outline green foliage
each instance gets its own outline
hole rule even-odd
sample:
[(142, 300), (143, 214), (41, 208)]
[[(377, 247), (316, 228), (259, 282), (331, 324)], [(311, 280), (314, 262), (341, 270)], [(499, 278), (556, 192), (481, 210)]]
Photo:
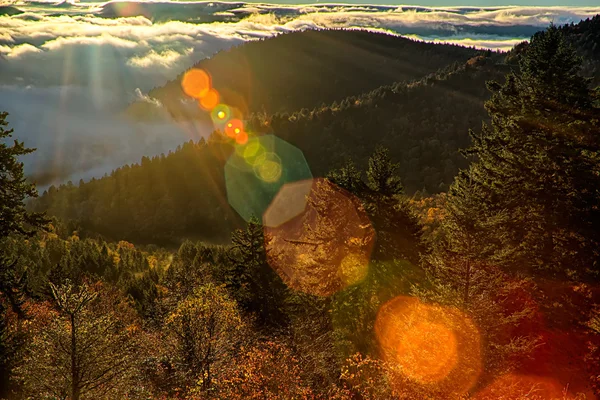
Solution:
[(25, 148), (24, 143), (15, 140), (10, 147), (5, 141), (12, 136), (13, 130), (4, 128), (9, 124), (6, 120), (8, 112), (0, 112), (0, 185), (1, 189), (0, 194), (0, 241), (11, 234), (32, 235), (33, 229), (42, 226), (46, 221), (41, 214), (27, 212), (25, 208), (25, 199), (37, 197), (37, 192), (34, 185), (26, 181), (23, 171), (23, 163), (19, 161), (19, 157), (32, 152), (36, 149)]
[(369, 159), (368, 164), (368, 169), (366, 173), (369, 188), (374, 192), (386, 196), (402, 194), (404, 189), (401, 183), (400, 179), (397, 175), (397, 170), (400, 164), (392, 163), (390, 157), (389, 150), (379, 145)]
[(22, 315), (21, 307), (24, 275), (19, 276), (14, 269), (18, 261), (10, 257), (6, 250), (9, 235), (18, 235), (31, 236), (37, 228), (41, 227), (47, 222), (42, 214), (26, 212), (25, 201), (29, 198), (37, 197), (37, 192), (34, 185), (26, 181), (23, 170), (23, 163), (19, 161), (19, 157), (31, 153), (34, 149), (25, 148), (24, 143), (15, 140), (11, 146), (7, 142), (14, 130), (5, 128), (9, 125), (7, 121), (8, 112), (0, 112), (0, 373), (0, 396), (6, 394), (8, 384), (7, 379), (11, 361), (11, 355), (15, 353), (14, 343), (11, 343), (5, 322), (7, 308), (5, 301), (9, 304), (12, 310)]
[(282, 308), (286, 294), (286, 287), (280, 278), (272, 269), (267, 262), (265, 250), (265, 242), (263, 228), (257, 219), (251, 219), (246, 228), (237, 230), (232, 234), (232, 245), (230, 253), (231, 264), (226, 273), (224, 281), (241, 307), (256, 316), (259, 324), (266, 325), (273, 327), (281, 326), (286, 324)]
[[(485, 125), (481, 134), (472, 133), (473, 146), (465, 153), (476, 156), (477, 160), (468, 171), (462, 171), (450, 193), (449, 202), (477, 216), (481, 221), (478, 231), (486, 230), (493, 233), (488, 254), (492, 260), (508, 266), (558, 272), (562, 274), (583, 276), (597, 273), (596, 261), (600, 229), (596, 226), (599, 178), (596, 172), (599, 160), (600, 109), (593, 107), (593, 92), (588, 88), (589, 81), (578, 75), (581, 61), (565, 42), (562, 32), (555, 27), (550, 27), (547, 31), (536, 34), (521, 57), (521, 72), (508, 74), (505, 84), (489, 83), (494, 96), (486, 105), (491, 117), (491, 125)], [(468, 191), (459, 189), (469, 182), (477, 189)]]
[[(295, 112), (253, 115), (247, 120), (249, 132), (274, 133), (302, 149), (315, 176), (329, 176), (320, 182), (327, 189), (308, 203), (321, 223), (302, 230), (296, 256), (307, 262), (311, 286), (332, 289), (310, 296), (291, 280), (287, 288), (271, 267), (264, 248), (275, 238), (255, 218), (244, 226), (227, 204), (221, 170), (232, 150), (215, 132), (208, 141), (190, 142), (166, 156), (142, 159), (140, 165), (124, 166), (103, 179), (49, 189), (33, 206), (69, 220), (35, 236), (12, 235), (3, 239), (2, 247), (10, 263), (10, 290), (1, 289), (0, 311), (12, 317), (0, 319), (0, 373), (10, 375), (13, 364), (24, 395), (48, 395), (97, 398), (253, 398), (258, 396), (347, 399), (412, 398), (452, 398), (441, 390), (463, 371), (458, 366), (440, 382), (421, 383), (407, 375), (395, 380), (405, 366), (380, 363), (381, 345), (373, 333), (381, 306), (398, 297), (419, 296), (419, 309), (440, 312), (440, 319), (410, 314), (413, 333), (395, 337), (423, 343), (411, 357), (430, 353), (447, 327), (449, 341), (467, 327), (479, 359), (464, 359), (461, 338), (457, 356), (476, 375), (481, 360), (481, 374), (468, 383), (473, 394), (493, 381), (527, 362), (522, 371), (537, 373), (550, 365), (573, 377), (587, 368), (592, 384), (598, 385), (598, 320), (596, 288), (570, 279), (597, 278), (600, 138), (598, 99), (583, 76), (588, 68), (567, 43), (588, 43), (575, 25), (541, 32), (506, 57), (358, 33), (302, 33), (244, 46), (205, 62), (212, 67), (249, 56), (250, 65), (257, 65), (250, 48), (278, 49), (281, 42), (301, 46), (316, 40), (368, 38), (365, 43), (382, 42), (373, 52), (388, 60), (397, 50), (383, 51), (392, 43), (416, 49), (445, 49), (433, 64), (469, 54), (467, 63), (455, 64), (409, 83), (400, 81), (356, 97), (335, 98), (335, 92), (347, 96), (356, 86), (335, 90), (346, 79), (354, 79), (354, 71), (337, 82), (324, 81), (323, 96), (331, 104)], [(376, 242), (363, 276), (343, 284), (323, 279), (326, 264), (334, 265), (375, 236)], [(280, 91), (269, 96), (250, 90), (249, 98), (275, 112), (280, 99), (282, 110), (312, 101), (306, 76), (294, 73), (294, 85), (304, 85), (305, 98)], [(331, 201), (331, 194), (342, 194), (354, 210), (366, 211), (359, 224), (372, 234), (346, 241), (348, 226), (341, 201)], [(108, 380), (93, 388), (71, 371), (87, 368), (96, 378), (104, 365), (110, 366)], [(564, 359), (554, 359), (561, 336), (566, 326), (577, 345)], [(470, 160), (473, 164), (459, 173), (448, 194), (432, 199), (409, 199), (403, 192), (439, 193)], [(267, 62), (264, 91), (279, 85), (285, 70)], [(471, 159), (460, 159), (457, 148), (467, 146), (467, 127), (474, 126), (486, 119), (481, 132), (472, 132)], [(121, 239), (181, 245), (172, 253), (153, 246), (137, 247)], [(513, 67), (503, 83), (490, 82), (491, 100), (483, 107), (486, 80), (497, 79)], [(214, 74), (230, 74), (237, 86), (245, 63)], [(27, 311), (28, 322), (14, 316), (8, 306)], [(27, 347), (19, 348), (14, 332), (25, 334)], [(424, 242), (422, 221), (427, 222), (429, 242)], [(297, 58), (284, 52), (283, 64)], [(419, 65), (430, 56), (418, 56), (414, 64)], [(420, 360), (426, 368), (438, 360)], [(412, 210), (419, 203), (421, 221)], [(96, 231), (119, 242), (105, 241)], [(177, 118), (189, 118), (172, 108)]]
[(354, 163), (351, 159), (347, 159), (344, 165), (336, 170), (331, 170), (326, 178), (338, 186), (352, 193), (356, 193), (363, 192), (365, 188), (365, 184), (362, 180), (362, 172), (357, 169)]

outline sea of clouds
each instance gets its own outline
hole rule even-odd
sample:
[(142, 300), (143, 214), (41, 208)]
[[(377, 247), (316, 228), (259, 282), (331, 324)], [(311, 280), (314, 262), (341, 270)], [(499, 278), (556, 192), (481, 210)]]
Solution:
[(0, 8), (0, 110), (10, 111), (9, 122), (16, 132), (14, 137), (39, 150), (24, 158), (27, 173), (43, 188), (50, 184), (101, 175), (121, 165), (138, 161), (144, 155), (152, 155), (171, 150), (186, 140), (196, 140), (210, 133), (212, 127), (170, 122), (148, 124), (132, 122), (120, 116), (123, 110), (133, 100), (146, 98), (144, 93), (174, 78), (194, 63), (219, 51), (248, 41), (297, 30), (323, 28), (362, 28), (380, 30), (428, 41), (448, 42), (483, 48), (506, 50), (552, 23), (558, 24), (573, 23), (600, 13), (600, 7), (453, 7), (437, 8), (402, 6), (321, 4), (307, 5), (277, 5), (249, 3), (195, 2), (140, 2), (70, 3), (21, 2)]

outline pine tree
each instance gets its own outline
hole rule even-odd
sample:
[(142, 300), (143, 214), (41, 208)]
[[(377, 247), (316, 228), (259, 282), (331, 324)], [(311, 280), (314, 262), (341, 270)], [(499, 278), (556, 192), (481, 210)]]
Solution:
[(415, 286), (413, 290), (416, 295), (434, 302), (458, 308), (476, 322), (484, 343), (484, 354), (485, 370), (492, 375), (504, 373), (517, 367), (517, 359), (526, 357), (538, 344), (536, 336), (519, 328), (531, 322), (534, 315), (534, 305), (520, 300), (522, 295), (530, 290), (530, 282), (526, 279), (510, 276), (503, 272), (486, 257), (491, 238), (484, 234), (489, 232), (483, 224), (488, 223), (470, 210), (479, 206), (477, 202), (480, 195), (478, 186), (468, 181), (458, 180), (452, 187), (454, 193), (464, 193), (463, 203), (447, 202), (444, 211), (444, 215), (431, 251), (423, 257), (424, 267), (428, 276), (430, 285)]
[(344, 165), (339, 170), (333, 170), (327, 175), (327, 179), (342, 188), (352, 193), (356, 194), (365, 191), (366, 186), (362, 180), (362, 173), (356, 167), (354, 163), (351, 159), (348, 159)]
[(0, 194), (0, 240), (13, 233), (26, 235), (30, 235), (35, 231), (31, 228), (42, 226), (47, 222), (41, 214), (27, 212), (24, 201), (28, 198), (37, 197), (35, 185), (26, 181), (23, 169), (23, 163), (19, 161), (17, 157), (32, 153), (35, 149), (26, 148), (23, 143), (15, 140), (12, 146), (8, 146), (4, 140), (12, 136), (13, 130), (4, 128), (9, 124), (6, 120), (8, 113), (0, 111), (0, 186), (2, 190)]
[[(491, 243), (486, 254), (489, 259), (508, 267), (559, 272), (570, 276), (596, 274), (600, 271), (597, 263), (600, 240), (599, 211), (600, 197), (600, 176), (597, 172), (600, 164), (600, 109), (594, 107), (595, 92), (589, 89), (589, 80), (579, 76), (582, 61), (566, 43), (560, 30), (553, 26), (535, 35), (521, 56), (519, 72), (508, 74), (504, 84), (492, 82), (488, 85), (493, 94), (486, 105), (492, 124), (483, 126), (481, 134), (471, 133), (474, 145), (464, 153), (477, 157), (469, 170), (460, 173), (454, 186), (450, 191), (449, 202), (484, 221), (478, 228), (479, 235), (486, 229)], [(458, 190), (470, 182), (478, 189), (474, 191)]]
[[(19, 235), (30, 236), (35, 232), (35, 228), (43, 226), (47, 221), (42, 214), (27, 212), (25, 205), (25, 199), (38, 196), (34, 185), (27, 182), (24, 176), (23, 163), (19, 161), (18, 157), (31, 153), (34, 149), (25, 148), (22, 142), (15, 141), (10, 147), (5, 141), (12, 136), (13, 130), (4, 128), (9, 125), (6, 119), (8, 113), (0, 111), (0, 303), (7, 302), (14, 311), (21, 315), (21, 296), (24, 288), (23, 275), (19, 276), (15, 270), (17, 260), (13, 259), (9, 254), (5, 254), (6, 242), (10, 235)], [(7, 372), (9, 363), (10, 344), (6, 342), (8, 337), (4, 321), (7, 308), (4, 304), (0, 304), (0, 369)], [(2, 373), (0, 377), (0, 396), (6, 395), (8, 374)]]
[(263, 227), (255, 217), (248, 222), (246, 229), (238, 229), (232, 233), (232, 247), (230, 255), (230, 267), (226, 273), (225, 281), (233, 296), (243, 309), (255, 314), (259, 323), (264, 325), (275, 326), (285, 324), (282, 308), (286, 294), (286, 288), (284, 283), (268, 264), (265, 249), (265, 243)]
[(386, 196), (390, 196), (403, 193), (404, 189), (397, 174), (398, 164), (392, 162), (389, 155), (389, 150), (382, 146), (378, 146), (375, 151), (368, 160), (368, 168), (367, 173), (368, 185), (371, 190)]

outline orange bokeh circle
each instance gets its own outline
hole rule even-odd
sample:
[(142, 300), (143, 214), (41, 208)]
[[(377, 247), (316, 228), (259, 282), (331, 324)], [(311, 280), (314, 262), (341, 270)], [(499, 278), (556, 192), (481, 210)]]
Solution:
[(466, 394), (475, 384), (481, 372), (480, 336), (477, 328), (469, 317), (456, 308), (425, 303), (414, 297), (399, 296), (382, 305), (378, 313), (375, 324), (375, 332), (382, 358), (389, 364), (393, 372), (390, 377), (393, 385), (402, 386), (406, 381), (426, 387), (435, 386), (437, 390), (454, 395)]
[(204, 95), (200, 98), (199, 103), (201, 107), (202, 108), (207, 111), (210, 111), (216, 107), (219, 103), (220, 97), (218, 92), (213, 88), (212, 88), (207, 91), (205, 95)]
[(199, 69), (189, 69), (184, 75), (182, 79), (181, 84), (183, 91), (189, 96), (198, 99), (200, 99), (208, 93), (211, 88), (211, 79), (207, 72), (203, 70)]

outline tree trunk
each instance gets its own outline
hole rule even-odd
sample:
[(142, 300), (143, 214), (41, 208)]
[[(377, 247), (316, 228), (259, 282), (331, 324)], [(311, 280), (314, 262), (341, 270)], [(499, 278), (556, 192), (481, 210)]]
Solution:
[(76, 330), (75, 315), (71, 313), (70, 317), (71, 329), (71, 388), (72, 400), (80, 400), (79, 375), (77, 361), (77, 353)]

